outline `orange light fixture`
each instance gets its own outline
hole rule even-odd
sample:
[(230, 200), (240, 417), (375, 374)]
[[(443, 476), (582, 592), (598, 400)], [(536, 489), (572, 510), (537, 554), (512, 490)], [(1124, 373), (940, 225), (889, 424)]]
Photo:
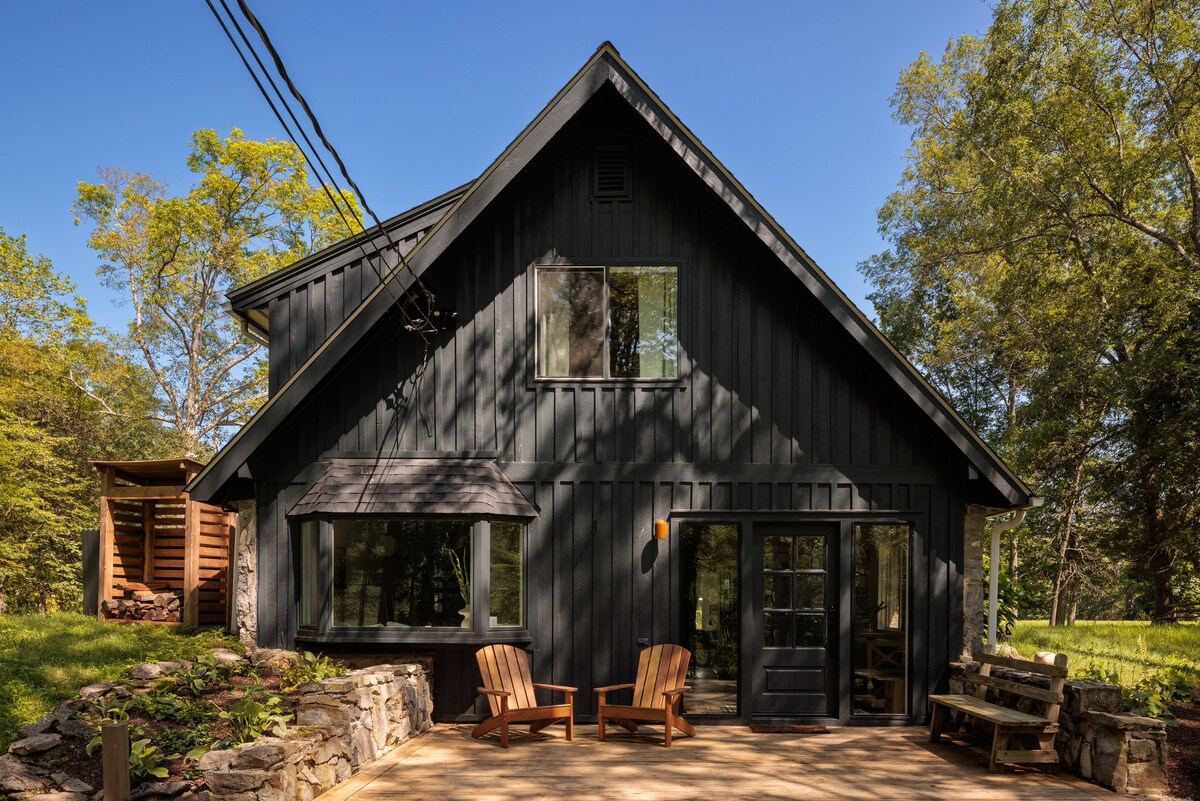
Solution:
[(654, 520), (654, 535), (656, 539), (666, 539), (668, 535), (668, 526), (667, 521), (660, 519)]

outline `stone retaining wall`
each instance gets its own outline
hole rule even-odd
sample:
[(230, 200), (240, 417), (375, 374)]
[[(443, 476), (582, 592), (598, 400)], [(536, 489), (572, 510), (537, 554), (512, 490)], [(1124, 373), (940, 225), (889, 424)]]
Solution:
[[(1114, 685), (1089, 681), (1066, 681), (1064, 688), (1064, 702), (1060, 711), (1056, 746), (1063, 769), (1120, 793), (1154, 795), (1167, 793), (1166, 724), (1159, 720), (1125, 713), (1120, 688)], [(992, 675), (1032, 686), (1049, 688), (1049, 677), (993, 666)], [(978, 664), (972, 662), (952, 664), (951, 692), (963, 692), (966, 672), (977, 672)], [(1021, 699), (1017, 709), (1040, 714), (1045, 707), (1032, 699)], [(988, 701), (996, 701), (995, 690), (989, 689)]]
[(345, 676), (303, 685), (295, 723), (284, 738), (264, 738), (226, 750), (210, 752), (201, 758), (199, 767), (213, 797), (234, 801), (310, 801), (374, 761), (383, 752), (432, 727), (432, 698), (428, 672), (422, 664), (380, 665), (351, 672)]

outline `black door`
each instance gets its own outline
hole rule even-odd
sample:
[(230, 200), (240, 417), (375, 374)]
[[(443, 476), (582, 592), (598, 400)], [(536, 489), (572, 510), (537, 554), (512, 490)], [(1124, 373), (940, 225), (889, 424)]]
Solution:
[(834, 641), (838, 616), (835, 608), (838, 525), (831, 523), (794, 523), (785, 524), (755, 524), (749, 577), (753, 584), (746, 596), (751, 606), (752, 633), (744, 639), (749, 647), (751, 688), (750, 707), (753, 715), (782, 715), (836, 717), (836, 662), (838, 650)]

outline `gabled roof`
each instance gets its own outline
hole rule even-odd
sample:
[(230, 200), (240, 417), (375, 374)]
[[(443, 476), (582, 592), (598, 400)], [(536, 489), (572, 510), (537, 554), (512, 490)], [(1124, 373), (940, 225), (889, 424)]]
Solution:
[[(214, 498), (237, 471), (389, 310), (393, 295), (402, 294), (471, 223), (542, 150), (587, 101), (609, 84), (678, 156), (781, 261), (969, 460), (972, 467), (1014, 507), (1028, 505), (1032, 492), (850, 300), (705, 146), (700, 142), (620, 56), (611, 43), (605, 42), (549, 103), (452, 206), (406, 258), (411, 272), (388, 262), (389, 280), (378, 285), (221, 451), (187, 489), (197, 498)], [(394, 293), (386, 290), (389, 281), (396, 287)]]
[(363, 249), (373, 253), (386, 245), (386, 234), (396, 241), (428, 231), (463, 194), (471, 184), (464, 184), (386, 220), (382, 224), (319, 250), (282, 269), (274, 271), (226, 294), (229, 313), (257, 331), (265, 338), (268, 332), (269, 319), (268, 306), (270, 301), (348, 263), (360, 258)]

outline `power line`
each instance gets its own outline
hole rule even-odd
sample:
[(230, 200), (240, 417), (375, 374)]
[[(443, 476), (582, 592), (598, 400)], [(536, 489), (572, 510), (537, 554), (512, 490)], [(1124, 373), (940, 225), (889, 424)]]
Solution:
[[(332, 155), (343, 175), (375, 222), (397, 259), (399, 269), (408, 269), (415, 281), (405, 297), (397, 297), (392, 291), (391, 282), (374, 262), (362, 241), (369, 233), (356, 214), (347, 217), (341, 206), (346, 205), (343, 191), (272, 76), (225, 1), (220, 0), (221, 5), (253, 58), (311, 152), (311, 156), (289, 126), (212, 1), (205, 0), (265, 100), (285, 132), (312, 168), (332, 206), (346, 226), (353, 240), (393, 301), (404, 320), (405, 328), (423, 336), (427, 358), (431, 343), (430, 336), (441, 328), (430, 319), (443, 316), (433, 310), (434, 296), (407, 262), (400, 248), (366, 201), (364, 194), (351, 177), (342, 159), (324, 133), (314, 113), (291, 79), (263, 27), (244, 2), (239, 3), (241, 10), (265, 44), (281, 76), (300, 103), (322, 142)], [(329, 189), (330, 183), (336, 191), (338, 198)], [(357, 232), (351, 222), (351, 218), (358, 225)], [(423, 309), (417, 306), (418, 299), (422, 300)], [(376, 246), (374, 253), (380, 252)]]
[[(422, 359), (413, 377), (416, 407), (428, 435), (432, 435), (431, 422), (421, 403), (421, 387), (430, 360), (433, 335), (444, 328), (440, 325), (457, 314), (434, 309), (435, 297), (408, 263), (398, 245), (367, 202), (364, 194), (350, 175), (341, 157), (325, 135), (313, 111), (288, 74), (280, 56), (271, 43), (265, 30), (243, 0), (239, 0), (240, 9), (264, 42), (280, 74), (292, 93), (301, 104), (317, 135), (335, 160), (343, 176), (355, 192), (396, 256), (398, 268), (386, 277), (372, 260), (362, 241), (369, 233), (358, 216), (350, 214), (360, 229), (356, 232), (341, 207), (351, 210), (343, 192), (332, 172), (325, 164), (315, 146), (230, 9), (225, 0), (219, 0), (233, 25), (301, 136), (312, 152), (312, 157), (294, 134), (211, 0), (205, 1), (282, 128), (312, 169), (334, 209), (342, 220), (362, 254), (367, 265), (372, 269), (403, 319), (405, 329), (417, 333), (423, 340)], [(401, 269), (407, 269), (414, 279), (409, 290), (403, 297), (397, 297), (392, 290), (391, 279)], [(336, 189), (341, 205), (329, 188), (330, 184)], [(380, 249), (374, 246), (374, 254), (380, 254)]]

